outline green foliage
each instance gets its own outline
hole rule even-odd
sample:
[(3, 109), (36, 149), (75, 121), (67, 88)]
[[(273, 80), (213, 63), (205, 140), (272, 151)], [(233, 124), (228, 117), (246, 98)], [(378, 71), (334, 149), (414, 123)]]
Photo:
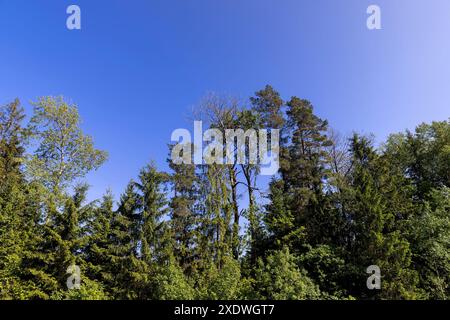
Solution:
[(82, 279), (82, 281), (79, 289), (72, 289), (60, 290), (53, 293), (50, 299), (59, 300), (108, 300), (109, 296), (105, 292), (103, 286), (99, 283), (95, 281), (87, 279)]
[(48, 186), (54, 191), (61, 190), (75, 179), (80, 178), (90, 171), (97, 168), (105, 161), (107, 156), (105, 152), (94, 148), (92, 138), (84, 134), (80, 128), (80, 121), (76, 105), (69, 105), (63, 98), (43, 97), (34, 105), (34, 114), (30, 122), (29, 129), (33, 136), (37, 139), (38, 146), (34, 155), (30, 160), (28, 164), (28, 170), (33, 177), (41, 181)]
[(285, 121), (283, 117), (282, 108), (284, 103), (278, 92), (274, 88), (268, 85), (262, 90), (256, 92), (255, 97), (251, 97), (250, 100), (255, 111), (260, 115), (265, 127), (281, 129)]
[(419, 208), (418, 213), (410, 218), (407, 223), (410, 241), (413, 252), (413, 264), (419, 272), (421, 285), (426, 292), (427, 298), (434, 299), (450, 299), (450, 289), (449, 285), (450, 281), (450, 221), (449, 217), (450, 211), (450, 189), (447, 187), (437, 190), (432, 190), (429, 196), (429, 200), (424, 202)]
[[(51, 299), (68, 300), (149, 299), (450, 299), (450, 121), (419, 125), (415, 131), (391, 135), (381, 149), (374, 148), (371, 138), (355, 134), (346, 142), (328, 131), (328, 122), (316, 116), (310, 102), (294, 97), (285, 104), (277, 91), (267, 86), (250, 99), (251, 109), (240, 108), (235, 100), (208, 99), (206, 111), (212, 127), (222, 130), (231, 126), (243, 129), (273, 127), (281, 130), (280, 172), (270, 181), (267, 199), (257, 183), (259, 167), (253, 164), (213, 165), (190, 165), (169, 163), (171, 174), (159, 171), (154, 164), (146, 165), (135, 180), (131, 180), (117, 202), (109, 190), (100, 200), (88, 202), (88, 186), (79, 180), (106, 161), (106, 153), (95, 148), (91, 137), (82, 132), (77, 107), (60, 98), (44, 97), (37, 102), (28, 125), (24, 125), (25, 114), (18, 100), (0, 108), (0, 299)], [(373, 264), (381, 269), (381, 290), (368, 290), (366, 268)], [(75, 265), (80, 269), (81, 288), (67, 289), (68, 267)]]
[(328, 295), (328, 298), (337, 298), (341, 299), (346, 298), (347, 294), (346, 290), (342, 285), (345, 281), (346, 266), (343, 257), (334, 249), (327, 245), (320, 245), (310, 249), (304, 254), (300, 255), (298, 263), (301, 266), (306, 270), (311, 278), (318, 284), (322, 291)]
[(208, 264), (210, 265), (197, 276), (197, 292), (196, 299), (206, 299), (213, 300), (224, 299), (226, 300), (237, 299), (241, 290), (241, 284), (240, 282), (241, 276), (239, 263), (234, 259), (226, 255), (220, 263), (220, 268), (213, 263)]
[(194, 253), (194, 241), (195, 229), (198, 218), (195, 214), (196, 200), (199, 194), (198, 185), (198, 178), (195, 171), (195, 165), (174, 164), (171, 160), (168, 160), (170, 168), (173, 170), (170, 180), (172, 186), (173, 196), (170, 201), (169, 205), (170, 209), (171, 227), (175, 244), (174, 245), (174, 253), (183, 269), (185, 270), (193, 268)]
[[(355, 134), (351, 141), (352, 166), (353, 168), (349, 183), (350, 188), (345, 191), (346, 197), (344, 204), (351, 224), (347, 230), (352, 239), (347, 248), (347, 259), (350, 265), (349, 271), (354, 273), (350, 278), (357, 279), (363, 268), (372, 265), (378, 265), (383, 271), (383, 289), (379, 293), (380, 297), (394, 299), (417, 298), (419, 293), (416, 289), (417, 275), (415, 271), (410, 268), (411, 260), (411, 253), (409, 244), (401, 234), (395, 221), (395, 207), (391, 205), (384, 196), (380, 188), (381, 184), (388, 190), (391, 178), (384, 175), (385, 171), (379, 157), (373, 148), (369, 139)], [(350, 290), (353, 295), (373, 295), (368, 293), (361, 279), (356, 286)]]
[(421, 124), (416, 128), (414, 133), (409, 131), (399, 134), (391, 135), (388, 140), (385, 147), (387, 156), (390, 156), (389, 160), (401, 170), (413, 184), (416, 190), (416, 196), (423, 198), (430, 193), (431, 189), (450, 185), (450, 119), (449, 121), (433, 122), (430, 124)]
[(318, 299), (322, 296), (318, 287), (308, 276), (305, 270), (299, 269), (297, 265), (297, 259), (291, 254), (287, 248), (273, 252), (267, 258), (265, 263), (261, 259), (255, 272), (255, 289), (259, 294), (259, 298), (264, 298), (272, 300), (293, 300)]
[(195, 295), (195, 290), (188, 281), (185, 276), (181, 267), (177, 263), (174, 259), (170, 259), (167, 265), (165, 265), (158, 267), (155, 274), (155, 278), (153, 281), (153, 285), (155, 289), (155, 294), (153, 298), (163, 300), (189, 300), (194, 299)]

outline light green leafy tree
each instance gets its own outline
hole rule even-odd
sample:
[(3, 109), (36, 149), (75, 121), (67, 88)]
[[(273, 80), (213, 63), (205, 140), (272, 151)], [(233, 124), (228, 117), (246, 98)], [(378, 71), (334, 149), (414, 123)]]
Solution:
[(90, 136), (84, 134), (80, 126), (80, 120), (76, 105), (70, 104), (65, 101), (63, 97), (42, 97), (34, 105), (34, 114), (30, 121), (29, 128), (37, 144), (37, 148), (34, 154), (28, 163), (28, 170), (31, 175), (49, 188), (52, 192), (59, 193), (72, 182), (76, 179), (84, 177), (89, 171), (96, 169), (106, 160), (107, 156), (106, 152), (96, 149)]
[(276, 251), (269, 255), (265, 264), (260, 258), (259, 264), (255, 272), (255, 280), (256, 278), (255, 289), (260, 293), (260, 298), (264, 298), (272, 300), (293, 300), (318, 299), (322, 296), (319, 288), (308, 276), (306, 271), (298, 269), (297, 260), (295, 256), (290, 253), (286, 246), (284, 249)]

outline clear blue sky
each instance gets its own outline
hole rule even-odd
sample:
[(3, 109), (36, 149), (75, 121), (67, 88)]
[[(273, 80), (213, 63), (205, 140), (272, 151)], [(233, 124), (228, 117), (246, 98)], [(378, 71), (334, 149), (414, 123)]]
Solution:
[[(0, 0), (0, 105), (18, 96), (29, 110), (29, 101), (45, 95), (64, 95), (79, 105), (85, 131), (93, 136), (97, 146), (110, 152), (109, 161), (98, 171), (89, 176), (92, 197), (98, 197), (110, 186), (117, 196), (131, 177), (135, 177), (142, 166), (152, 159), (164, 170), (171, 131), (180, 127), (193, 128), (185, 116), (207, 91), (213, 91), (247, 97), (268, 84), (273, 85), (286, 99), (293, 95), (311, 100), (320, 116), (327, 118), (333, 127), (344, 133), (354, 130), (366, 133), (373, 132), (381, 140), (389, 133), (411, 128), (422, 122), (447, 119), (450, 115), (450, 0), (217, 0), (70, 0)], [(80, 5), (82, 12), (82, 31), (66, 30), (66, 7), (71, 4)], [(370, 31), (366, 28), (366, 9), (369, 4), (378, 4), (382, 11), (382, 30)]]

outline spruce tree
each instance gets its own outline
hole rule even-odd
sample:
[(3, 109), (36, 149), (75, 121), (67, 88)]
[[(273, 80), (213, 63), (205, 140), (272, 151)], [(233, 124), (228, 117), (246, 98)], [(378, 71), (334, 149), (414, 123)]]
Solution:
[[(389, 177), (384, 176), (383, 163), (367, 138), (359, 136), (355, 134), (351, 141), (352, 162), (351, 187), (346, 205), (347, 214), (351, 225), (349, 234), (348, 259), (350, 265), (348, 278), (358, 285), (351, 287), (351, 293), (361, 297), (372, 297), (376, 296), (391, 299), (417, 298), (420, 294), (416, 288), (418, 278), (416, 272), (411, 269), (411, 253), (409, 244), (394, 223), (395, 213), (380, 190), (381, 185), (389, 181)], [(372, 265), (376, 265), (381, 269), (382, 277), (382, 289), (376, 293), (369, 292), (365, 286), (364, 279), (366, 278), (365, 269)]]
[(170, 200), (170, 223), (174, 235), (175, 247), (175, 256), (184, 271), (192, 269), (192, 265), (195, 253), (194, 251), (195, 241), (195, 230), (198, 220), (197, 210), (198, 186), (198, 179), (195, 165), (183, 164), (175, 164), (169, 160), (169, 166), (173, 172), (170, 177), (173, 195)]
[(27, 287), (20, 277), (20, 267), (23, 256), (23, 252), (29, 230), (27, 227), (26, 204), (26, 185), (20, 167), (24, 159), (24, 130), (22, 127), (22, 122), (25, 116), (18, 100), (0, 108), (0, 244), (0, 298), (3, 299), (25, 298)]

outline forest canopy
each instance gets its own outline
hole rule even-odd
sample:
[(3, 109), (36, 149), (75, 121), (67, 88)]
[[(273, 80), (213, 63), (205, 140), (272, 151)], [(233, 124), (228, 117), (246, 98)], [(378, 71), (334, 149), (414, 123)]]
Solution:
[[(256, 181), (261, 169), (257, 164), (242, 163), (217, 165), (175, 164), (168, 160), (169, 172), (160, 171), (153, 163), (143, 166), (136, 179), (132, 178), (118, 199), (108, 189), (100, 200), (88, 201), (89, 186), (84, 181), (86, 174), (100, 167), (107, 159), (107, 152), (97, 149), (92, 138), (81, 130), (78, 108), (62, 97), (42, 97), (36, 102), (28, 121), (19, 99), (0, 107), (0, 299), (339, 299), (450, 299), (450, 120), (419, 124), (414, 130), (391, 134), (380, 146), (376, 146), (372, 137), (358, 134), (345, 137), (332, 130), (327, 121), (316, 116), (312, 102), (296, 97), (285, 100), (272, 86), (266, 86), (244, 103), (221, 97), (209, 97), (197, 110), (211, 127), (223, 130), (230, 128), (249, 129), (272, 128), (280, 130), (280, 168), (264, 191)], [(379, 266), (381, 289), (368, 289), (368, 266)]]

